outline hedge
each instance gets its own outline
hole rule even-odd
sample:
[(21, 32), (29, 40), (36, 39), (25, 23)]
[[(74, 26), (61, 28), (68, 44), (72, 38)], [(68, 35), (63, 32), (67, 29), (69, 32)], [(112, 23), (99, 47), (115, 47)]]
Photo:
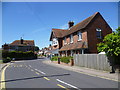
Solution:
[(51, 59), (51, 61), (57, 61), (58, 60), (58, 56), (53, 56)]
[(11, 61), (11, 58), (9, 57), (5, 58), (3, 58), (3, 63), (7, 63)]
[(74, 58), (70, 56), (66, 57), (61, 57), (55, 56), (51, 58), (51, 61), (58, 61), (58, 58), (60, 58), (60, 61), (68, 64), (68, 63), (71, 61), (69, 60)]
[(33, 54), (35, 53), (31, 51), (26, 52), (18, 51), (3, 51), (2, 54), (2, 58), (7, 58), (8, 57), (18, 59), (33, 59), (37, 58), (37, 54)]
[(70, 61), (70, 57), (61, 57), (61, 62), (67, 63), (67, 65)]

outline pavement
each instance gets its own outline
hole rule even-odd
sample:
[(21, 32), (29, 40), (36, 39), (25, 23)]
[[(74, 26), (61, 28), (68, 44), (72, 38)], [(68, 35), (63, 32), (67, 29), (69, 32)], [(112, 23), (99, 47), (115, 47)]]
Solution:
[(71, 66), (59, 64), (53, 62), (49, 60), (45, 61), (42, 62), (56, 67), (62, 68), (68, 70), (74, 71), (80, 73), (88, 75), (102, 78), (115, 81), (119, 81), (120, 79), (118, 78), (119, 74), (120, 73), (116, 73), (110, 74), (110, 72), (106, 71), (97, 70), (83, 67), (75, 66)]

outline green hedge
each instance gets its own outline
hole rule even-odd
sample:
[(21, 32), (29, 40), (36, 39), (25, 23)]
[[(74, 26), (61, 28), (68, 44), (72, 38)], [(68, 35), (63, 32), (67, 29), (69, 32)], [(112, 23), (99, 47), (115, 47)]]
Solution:
[(55, 56), (51, 58), (51, 61), (58, 61), (58, 58), (60, 58), (60, 61), (68, 64), (68, 63), (71, 61), (69, 60), (74, 58), (70, 56), (66, 57), (61, 57)]
[(58, 60), (58, 56), (55, 56), (51, 58), (51, 61), (57, 61)]
[(7, 63), (11, 61), (11, 58), (9, 57), (5, 58), (3, 58), (3, 63)]
[(67, 63), (67, 65), (70, 61), (70, 58), (68, 57), (61, 57), (61, 62)]
[(35, 53), (31, 51), (26, 52), (18, 51), (3, 51), (2, 54), (2, 58), (7, 58), (8, 57), (18, 59), (33, 59), (37, 58), (37, 54), (33, 54)]

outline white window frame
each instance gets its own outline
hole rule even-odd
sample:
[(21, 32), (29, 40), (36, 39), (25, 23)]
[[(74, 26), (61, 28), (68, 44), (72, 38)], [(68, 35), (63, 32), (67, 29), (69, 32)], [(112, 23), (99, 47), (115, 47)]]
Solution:
[[(53, 38), (52, 42), (52, 46), (58, 45), (58, 39), (57, 38)], [(54, 39), (55, 39), (55, 40), (54, 41)]]
[(82, 40), (82, 34), (79, 30), (78, 35), (78, 41)]
[[(102, 30), (100, 28), (96, 28), (96, 37), (100, 39), (102, 39)], [(97, 36), (97, 32), (101, 32), (100, 33), (99, 37)]]
[(73, 43), (73, 34), (71, 34), (70, 37), (70, 43)]

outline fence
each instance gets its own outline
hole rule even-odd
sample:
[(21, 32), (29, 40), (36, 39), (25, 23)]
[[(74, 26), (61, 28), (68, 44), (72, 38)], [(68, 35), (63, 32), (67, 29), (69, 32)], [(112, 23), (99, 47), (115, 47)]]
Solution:
[(94, 69), (101, 70), (110, 71), (110, 65), (107, 58), (104, 54), (74, 54), (74, 64), (77, 66), (89, 68)]

